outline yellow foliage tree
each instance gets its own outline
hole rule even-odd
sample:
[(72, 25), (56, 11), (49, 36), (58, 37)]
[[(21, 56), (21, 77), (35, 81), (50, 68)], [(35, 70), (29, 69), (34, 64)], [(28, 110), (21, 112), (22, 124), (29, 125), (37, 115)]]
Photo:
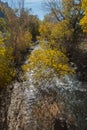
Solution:
[(82, 0), (82, 8), (84, 11), (84, 16), (80, 22), (82, 26), (83, 30), (83, 31), (87, 33), (87, 0)]
[(50, 47), (42, 48), (43, 47), (39, 48), (36, 50), (34, 50), (29, 58), (29, 64), (23, 66), (23, 69), (26, 70), (34, 70), (36, 79), (37, 77), (39, 78), (43, 77), (45, 78), (50, 77), (56, 74), (57, 75), (60, 77), (63, 75), (67, 75), (66, 74), (74, 72), (69, 66), (68, 63), (68, 58), (61, 52), (57, 50), (52, 50)]
[(69, 22), (66, 20), (62, 20), (62, 21), (56, 24), (55, 25), (52, 31), (51, 37), (57, 41), (59, 40), (60, 41), (64, 39), (65, 38), (69, 38), (71, 35), (71, 28), (69, 31), (68, 24)]
[(54, 24), (52, 23), (46, 22), (44, 22), (40, 24), (40, 26), (39, 31), (42, 39), (45, 40), (49, 40), (50, 38), (50, 37), (52, 30)]
[(14, 71), (11, 65), (13, 60), (12, 53), (12, 49), (5, 46), (4, 41), (4, 40), (1, 36), (0, 39), (0, 87), (3, 87), (12, 81), (12, 79), (15, 75)]
[(32, 39), (32, 36), (30, 32), (29, 31), (25, 31), (24, 36), (24, 42), (26, 45), (26, 47), (30, 47)]
[(57, 23), (53, 23), (45, 22), (41, 23), (39, 31), (40, 32), (41, 40), (47, 40), (48, 43), (52, 49), (56, 48), (61, 50), (62, 52), (64, 50), (65, 53), (65, 47), (64, 49), (65, 41), (66, 41), (70, 40), (72, 36), (73, 30), (71, 27), (70, 30), (68, 24), (69, 26), (69, 20), (63, 20)]
[[(51, 38), (51, 42), (50, 43), (53, 48), (55, 47), (56, 49), (56, 46), (59, 50), (61, 46), (62, 43), (63, 45), (63, 41), (65, 46), (65, 42), (67, 39), (67, 41), (71, 38), (73, 30), (74, 29), (69, 29), (68, 25), (69, 23), (69, 21), (67, 20), (63, 20), (60, 22), (55, 24), (53, 30), (52, 28)], [(65, 47), (63, 46), (62, 46), (63, 48)]]

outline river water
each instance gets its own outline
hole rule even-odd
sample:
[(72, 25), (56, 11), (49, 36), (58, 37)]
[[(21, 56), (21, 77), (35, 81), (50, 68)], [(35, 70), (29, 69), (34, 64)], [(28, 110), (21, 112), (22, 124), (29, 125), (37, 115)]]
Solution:
[[(87, 84), (85, 83), (80, 82), (76, 77), (75, 75), (71, 76), (72, 75), (67, 75), (59, 79), (55, 76), (48, 79), (45, 79), (37, 81), (34, 80), (33, 75), (34, 71), (33, 70), (30, 72), (26, 72), (21, 83), (16, 82), (14, 85), (14, 88), (11, 97), (11, 101), (10, 106), (8, 112), (7, 121), (8, 119), (8, 130), (56, 130), (55, 127), (55, 120), (60, 120), (61, 124), (61, 129), (58, 130), (86, 130), (87, 130)], [(67, 129), (64, 129), (64, 126), (65, 127), (63, 122), (66, 122), (67, 126)]]

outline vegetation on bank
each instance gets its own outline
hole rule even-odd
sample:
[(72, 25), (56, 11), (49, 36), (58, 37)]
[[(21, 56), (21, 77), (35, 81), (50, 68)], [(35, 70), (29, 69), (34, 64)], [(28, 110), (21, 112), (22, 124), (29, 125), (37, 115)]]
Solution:
[[(86, 0), (82, 0), (82, 4), (80, 0), (74, 1), (76, 0), (62, 0), (62, 2), (60, 6), (57, 1), (48, 0), (45, 4), (49, 12), (46, 16), (45, 16), (43, 21), (40, 21), (37, 17), (32, 15), (24, 9), (24, 7), (17, 9), (19, 10), (14, 10), (10, 8), (6, 5), (0, 4), (0, 10), (4, 13), (4, 17), (0, 19), (0, 87), (6, 85), (12, 81), (16, 75), (16, 69), (21, 67), (22, 64), (25, 59), (25, 55), (29, 52), (28, 51), (33, 44), (34, 41), (38, 40), (43, 42), (45, 46), (41, 49), (35, 50), (29, 57), (29, 62), (31, 62), (27, 65), (23, 66), (24, 70), (26, 68), (32, 69), (36, 68), (40, 68), (36, 71), (40, 77), (44, 69), (48, 69), (49, 68), (53, 69), (54, 72), (58, 74), (59, 78), (62, 75), (69, 73), (73, 73), (73, 71), (69, 66), (69, 61), (67, 57), (69, 57), (74, 54), (74, 53), (80, 44), (82, 40), (86, 38), (87, 26), (87, 2)], [(17, 14), (18, 12), (19, 16), (15, 14)]]
[(33, 70), (34, 72), (34, 77), (39, 79), (43, 77), (44, 79), (47, 78), (52, 77), (50, 76), (54, 77), (56, 74), (59, 78), (60, 77), (67, 74), (74, 73), (74, 70), (70, 68), (68, 62), (68, 58), (60, 51), (49, 48), (51, 47), (45, 46), (47, 47), (41, 47), (40, 45), (41, 48), (38, 47), (38, 49), (33, 51), (29, 58), (29, 62), (28, 64), (23, 66), (24, 71), (25, 70), (29, 70), (27, 71)]
[(15, 75), (14, 70), (14, 68), (12, 66), (13, 61), (12, 52), (12, 48), (10, 47), (5, 47), (5, 43), (4, 42), (5, 38), (2, 38), (2, 35), (0, 35), (0, 86), (4, 85), (2, 86), (4, 86), (11, 82)]
[[(24, 10), (21, 9), (23, 8), (16, 10), (14, 10), (7, 6), (7, 4), (1, 3), (0, 4), (0, 12), (1, 10), (4, 14), (4, 16), (0, 18), (0, 87), (3, 87), (10, 83), (16, 78), (17, 79), (19, 69), (20, 69), (25, 59), (26, 55), (27, 54), (29, 49), (32, 45), (32, 40), (35, 40), (36, 36), (38, 33), (39, 23), (39, 19), (35, 16), (28, 14), (28, 12)], [(18, 17), (16, 14), (17, 12), (21, 14)], [(34, 34), (33, 32), (34, 30)]]

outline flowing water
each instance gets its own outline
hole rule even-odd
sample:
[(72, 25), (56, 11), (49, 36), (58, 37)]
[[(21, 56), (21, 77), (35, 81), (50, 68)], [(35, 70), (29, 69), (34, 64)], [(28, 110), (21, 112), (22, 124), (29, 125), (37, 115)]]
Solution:
[[(86, 83), (82, 83), (79, 81), (77, 79), (75, 75), (71, 76), (70, 75), (63, 77), (60, 79), (59, 80), (56, 76), (52, 78), (36, 81), (33, 79), (33, 75), (34, 71), (30, 71), (32, 72), (26, 72), (24, 77), (26, 77), (26, 80), (20, 83), (16, 82), (14, 85), (14, 88), (12, 93), (10, 106), (8, 112), (8, 119), (7, 117), (8, 123), (8, 130), (57, 130), (55, 127), (55, 122), (59, 120), (60, 120), (61, 128), (60, 130), (87, 130), (87, 85)], [(65, 122), (66, 120), (67, 125), (67, 129), (65, 127), (63, 122)]]

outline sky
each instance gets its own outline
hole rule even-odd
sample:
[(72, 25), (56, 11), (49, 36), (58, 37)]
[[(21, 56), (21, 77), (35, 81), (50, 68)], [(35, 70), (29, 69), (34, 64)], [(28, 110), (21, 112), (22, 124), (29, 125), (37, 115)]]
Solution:
[[(30, 7), (32, 10), (32, 14), (37, 15), (38, 15), (39, 19), (43, 20), (44, 16), (46, 13), (46, 11), (43, 6), (44, 0), (25, 0), (25, 7), (29, 9)], [(2, 0), (0, 1), (7, 2), (8, 2), (11, 7), (12, 1), (12, 0)], [(16, 0), (13, 0), (14, 1)]]

